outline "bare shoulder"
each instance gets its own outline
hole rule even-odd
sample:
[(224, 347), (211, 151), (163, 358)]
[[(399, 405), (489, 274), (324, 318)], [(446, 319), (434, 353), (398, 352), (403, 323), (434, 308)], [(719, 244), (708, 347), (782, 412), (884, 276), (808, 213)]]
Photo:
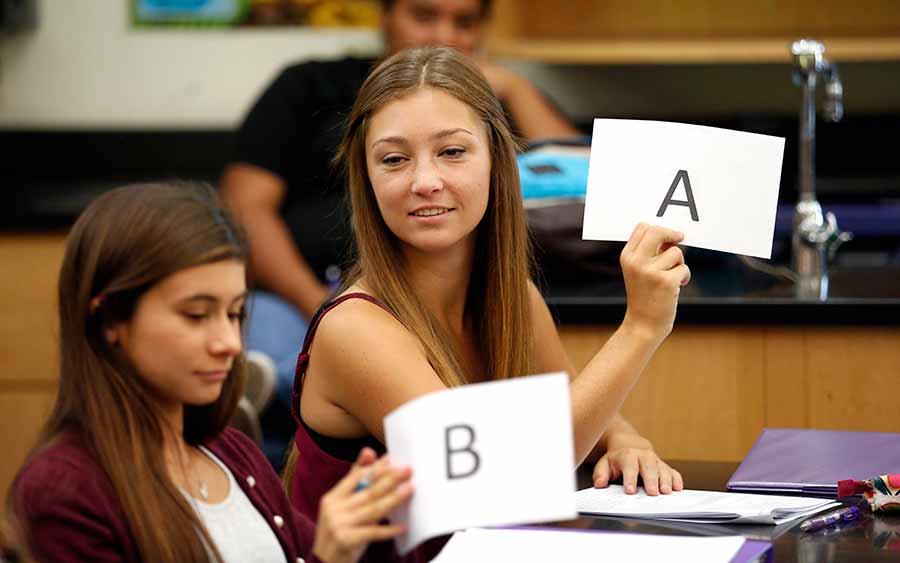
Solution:
[[(310, 349), (310, 361), (307, 373), (314, 392), (365, 426), (368, 432), (382, 440), (382, 419), (391, 410), (423, 394), (443, 389), (444, 385), (432, 367), (419, 341), (393, 314), (371, 301), (353, 298), (342, 301), (322, 316)], [(313, 410), (317, 410), (311, 397), (307, 405)], [(318, 429), (329, 435), (323, 423)]]
[[(315, 364), (328, 370), (330, 376), (345, 377), (356, 382), (367, 375), (380, 376), (382, 371), (404, 366), (406, 371), (414, 373), (419, 370), (423, 372), (433, 374), (419, 340), (390, 312), (379, 304), (363, 298), (345, 299), (321, 317), (310, 351), (312, 370)], [(345, 293), (356, 293), (352, 289)]]
[(555, 327), (555, 324), (541, 292), (533, 281), (529, 279), (528, 284), (528, 294), (533, 326), (537, 330), (542, 328), (546, 329), (547, 325)]
[[(349, 298), (336, 305), (320, 318), (313, 345), (319, 349), (341, 344), (351, 344), (355, 347), (364, 346), (370, 342), (415, 344), (415, 338), (391, 312), (377, 303), (364, 298)], [(354, 293), (368, 294), (354, 287), (337, 297), (341, 298)]]
[(539, 302), (542, 306), (544, 302), (543, 296), (533, 280), (529, 279), (527, 283), (528, 291), (529, 298), (532, 305), (533, 306)]

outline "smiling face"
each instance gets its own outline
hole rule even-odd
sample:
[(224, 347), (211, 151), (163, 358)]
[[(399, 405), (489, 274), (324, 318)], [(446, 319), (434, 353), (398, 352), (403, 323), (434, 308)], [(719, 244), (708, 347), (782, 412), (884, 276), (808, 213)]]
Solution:
[(367, 171), (380, 212), (390, 230), (403, 242), (407, 251), (413, 250), (431, 253), (460, 249), (469, 253), (473, 248), (477, 227), (484, 215), (489, 199), (491, 160), (485, 125), (470, 107), (444, 91), (423, 86), (411, 94), (389, 102), (370, 117), (365, 142)]
[(206, 405), (218, 399), (235, 358), (241, 351), (241, 323), (246, 292), (245, 267), (242, 261), (229, 259), (184, 269), (172, 274), (153, 286), (140, 297), (130, 320), (121, 322), (107, 329), (106, 338), (122, 352), (141, 376), (157, 393), (165, 406)]

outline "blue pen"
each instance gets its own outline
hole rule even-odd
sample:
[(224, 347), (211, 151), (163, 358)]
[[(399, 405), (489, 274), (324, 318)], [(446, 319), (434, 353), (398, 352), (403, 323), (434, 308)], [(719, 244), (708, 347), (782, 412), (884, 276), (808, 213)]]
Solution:
[(851, 506), (832, 511), (821, 516), (811, 518), (800, 524), (800, 529), (806, 532), (812, 532), (842, 521), (848, 521), (856, 519), (861, 515), (858, 506)]
[(373, 472), (369, 472), (361, 478), (356, 485), (354, 489), (354, 493), (362, 491), (370, 487), (374, 480)]

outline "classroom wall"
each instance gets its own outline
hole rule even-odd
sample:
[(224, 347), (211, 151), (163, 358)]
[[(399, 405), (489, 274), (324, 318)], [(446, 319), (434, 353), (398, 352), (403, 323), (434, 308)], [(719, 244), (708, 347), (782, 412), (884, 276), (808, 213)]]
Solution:
[(134, 29), (129, 22), (128, 0), (39, 0), (37, 29), (0, 37), (0, 127), (71, 129), (176, 129), (233, 128), (261, 89), (289, 62), (312, 58), (336, 58), (350, 53), (371, 54), (378, 52), (381, 41), (376, 30), (279, 28), (207, 29)]
[[(576, 123), (589, 123), (593, 117), (678, 119), (689, 117), (799, 115), (802, 98), (801, 90), (792, 83), (792, 66), (787, 64), (602, 65), (555, 65), (509, 60), (504, 63), (534, 81)], [(869, 62), (840, 63), (839, 67), (845, 93), (845, 111), (848, 119), (865, 114), (900, 114), (900, 90), (895, 77), (900, 76), (900, 61)]]
[[(210, 29), (138, 29), (130, 26), (127, 0), (38, 0), (39, 20), (37, 29), (0, 37), (0, 128), (55, 129), (230, 129), (236, 126), (255, 97), (284, 65), (298, 60), (341, 57), (348, 54), (373, 55), (380, 51), (381, 38), (376, 30), (276, 28)], [(800, 92), (791, 82), (789, 65), (606, 65), (555, 65), (518, 61), (504, 62), (534, 81), (571, 117), (582, 124), (594, 117), (660, 117), (746, 113), (795, 113), (799, 108)], [(848, 116), (855, 113), (900, 112), (900, 92), (893, 80), (900, 72), (900, 62), (842, 64)]]

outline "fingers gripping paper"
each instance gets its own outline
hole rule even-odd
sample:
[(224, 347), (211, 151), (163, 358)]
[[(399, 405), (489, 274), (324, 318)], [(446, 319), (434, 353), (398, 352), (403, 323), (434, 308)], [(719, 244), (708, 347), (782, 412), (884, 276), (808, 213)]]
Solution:
[(559, 374), (532, 376), (466, 386), (423, 396), (399, 407), (384, 419), (386, 445), (393, 463), (411, 465), (415, 493), (409, 503), (391, 515), (391, 520), (405, 524), (409, 532), (397, 539), (398, 552), (405, 553), (426, 539), (467, 527), (518, 524), (570, 519), (576, 517), (575, 502), (574, 445), (567, 375)]

